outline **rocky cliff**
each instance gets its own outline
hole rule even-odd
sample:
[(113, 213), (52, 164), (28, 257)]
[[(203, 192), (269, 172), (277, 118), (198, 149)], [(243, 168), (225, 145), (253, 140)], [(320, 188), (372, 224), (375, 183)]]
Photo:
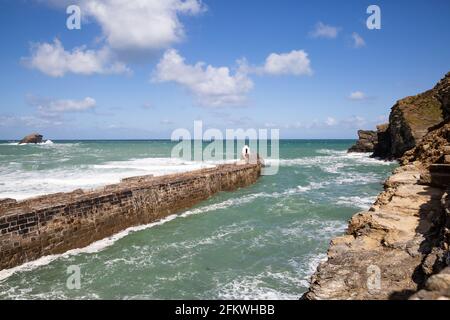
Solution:
[[(385, 190), (368, 211), (359, 213), (352, 217), (345, 235), (332, 240), (328, 253), (328, 260), (320, 265), (312, 278), (309, 290), (304, 296), (308, 299), (406, 299), (423, 287), (427, 278), (443, 269), (448, 263), (448, 226), (449, 218), (447, 198), (449, 194), (442, 188), (420, 184), (421, 169), (413, 165), (400, 167), (386, 182)], [(447, 225), (443, 224), (446, 216)]]
[[(346, 234), (332, 240), (327, 254), (328, 259), (320, 265), (311, 280), (310, 288), (303, 296), (307, 299), (450, 299), (450, 159), (449, 72), (434, 89), (413, 97), (409, 97), (399, 101), (393, 108), (388, 126), (384, 125), (377, 128), (378, 143), (375, 147), (374, 155), (385, 153), (383, 157), (397, 157), (401, 165), (385, 183), (385, 188), (368, 211), (357, 213), (349, 222)], [(440, 123), (433, 123), (441, 119)]]
[(390, 155), (391, 145), (391, 138), (389, 130), (389, 123), (385, 123), (387, 124), (378, 125), (377, 128), (377, 143), (374, 147), (372, 157), (381, 158), (386, 158), (389, 153)]
[(404, 153), (417, 145), (427, 133), (432, 128), (442, 122), (446, 117), (450, 116), (450, 71), (434, 88), (415, 96), (411, 96), (400, 100), (392, 107), (389, 119), (389, 125), (384, 131), (386, 138), (386, 142), (378, 144), (379, 148), (374, 151), (374, 156), (379, 158), (390, 159), (401, 157)]
[[(405, 299), (410, 298), (419, 299), (435, 297), (450, 299), (450, 276), (448, 269), (436, 278), (429, 277), (438, 274), (450, 264), (449, 246), (450, 242), (450, 199), (449, 195), (450, 175), (450, 164), (437, 164), (415, 160), (413, 162), (399, 167), (385, 183), (385, 190), (380, 194), (372, 207), (367, 211), (356, 214), (350, 220), (346, 234), (331, 241), (327, 261), (321, 264), (312, 278), (309, 290), (303, 297), (307, 299)], [(450, 125), (439, 132), (441, 140), (435, 145), (426, 150), (437, 149), (445, 138), (446, 144), (442, 149), (442, 155), (433, 159), (439, 159), (443, 156), (450, 155), (450, 140), (447, 135)], [(437, 165), (439, 170), (431, 169)], [(422, 156), (417, 150), (417, 157)]]
[(450, 72), (446, 74), (446, 75), (437, 85), (435, 89), (436, 89), (436, 95), (442, 106), (443, 111), (443, 115), (445, 119), (450, 119)]
[(358, 130), (358, 139), (355, 145), (354, 145), (348, 149), (348, 152), (373, 152), (374, 148), (377, 143), (377, 133), (376, 131), (366, 130)]

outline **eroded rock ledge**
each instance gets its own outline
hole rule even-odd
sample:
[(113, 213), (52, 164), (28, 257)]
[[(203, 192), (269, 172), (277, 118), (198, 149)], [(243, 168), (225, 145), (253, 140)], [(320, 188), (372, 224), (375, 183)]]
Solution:
[[(328, 259), (320, 265), (311, 280), (309, 291), (304, 295), (305, 299), (428, 299), (450, 299), (450, 272), (447, 267), (450, 262), (449, 248), (450, 238), (450, 199), (449, 195), (450, 175), (450, 165), (443, 163), (431, 164), (415, 160), (411, 155), (403, 163), (408, 163), (396, 169), (391, 177), (386, 180), (385, 189), (378, 197), (373, 206), (367, 211), (354, 215), (349, 223), (347, 233), (332, 240), (328, 252)], [(440, 156), (435, 159), (447, 159), (444, 153), (450, 151), (447, 146), (443, 146), (438, 139), (436, 147), (431, 145), (427, 150), (438, 149)]]
[[(396, 169), (393, 174), (385, 183), (385, 191), (380, 194), (375, 203), (368, 211), (359, 213), (353, 216), (349, 223), (347, 234), (332, 240), (328, 252), (328, 260), (320, 265), (312, 278), (309, 291), (303, 297), (307, 299), (406, 299), (423, 287), (427, 278), (443, 269), (448, 263), (448, 224), (449, 220), (448, 201), (448, 194), (444, 189), (421, 184), (420, 179), (424, 169), (414, 165), (408, 165)], [(450, 297), (447, 291), (443, 296)], [(423, 294), (415, 298), (426, 296)]]

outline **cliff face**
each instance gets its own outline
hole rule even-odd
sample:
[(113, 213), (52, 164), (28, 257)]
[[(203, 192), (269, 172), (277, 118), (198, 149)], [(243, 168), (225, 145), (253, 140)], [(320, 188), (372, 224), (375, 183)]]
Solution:
[(377, 127), (377, 143), (374, 147), (372, 157), (383, 158), (390, 154), (391, 146), (391, 139), (389, 130), (389, 123), (385, 124), (379, 125)]
[(408, 97), (398, 101), (392, 109), (389, 119), (389, 128), (391, 140), (391, 156), (395, 158), (402, 156), (404, 152), (413, 148), (423, 137), (427, 132), (429, 128), (440, 123), (443, 119), (441, 105), (435, 94), (435, 90), (430, 90), (426, 92), (412, 97)]
[(377, 143), (377, 133), (376, 131), (366, 130), (358, 130), (358, 140), (355, 145), (348, 149), (348, 152), (373, 152), (374, 148)]
[(445, 119), (450, 119), (450, 72), (448, 73), (447, 73), (445, 77), (437, 84), (436, 89), (437, 95), (436, 93), (437, 98), (440, 102), (442, 104), (443, 114), (443, 115)]
[(450, 122), (447, 122), (438, 127), (425, 136), (421, 142), (413, 149), (406, 152), (400, 160), (402, 164), (412, 163), (418, 161), (423, 165), (427, 167), (433, 164), (446, 163), (450, 163), (450, 152), (449, 148), (450, 134)]
[(374, 157), (389, 159), (401, 157), (404, 153), (417, 145), (427, 133), (432, 128), (442, 122), (445, 118), (450, 116), (450, 73), (447, 74), (434, 88), (418, 95), (407, 97), (398, 101), (392, 108), (389, 118), (389, 124), (384, 133), (389, 137), (388, 141), (379, 144), (379, 149), (374, 150)]

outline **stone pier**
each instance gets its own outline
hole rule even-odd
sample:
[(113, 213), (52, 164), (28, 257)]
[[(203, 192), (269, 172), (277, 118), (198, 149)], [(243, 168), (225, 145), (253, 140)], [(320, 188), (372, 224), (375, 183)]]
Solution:
[(12, 199), (0, 199), (0, 270), (13, 267), (46, 255), (63, 253), (71, 249), (83, 247), (130, 227), (153, 222), (192, 206), (220, 191), (230, 191), (256, 183), (261, 173), (261, 166), (257, 164), (230, 164), (179, 174), (168, 175), (159, 177), (143, 176), (124, 179), (119, 183), (92, 190), (77, 190), (67, 193), (60, 193), (38, 197), (18, 202)]

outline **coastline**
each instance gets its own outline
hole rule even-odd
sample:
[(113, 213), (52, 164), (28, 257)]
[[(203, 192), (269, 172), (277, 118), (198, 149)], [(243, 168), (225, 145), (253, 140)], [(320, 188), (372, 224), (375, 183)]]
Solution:
[(320, 265), (312, 277), (309, 289), (302, 297), (306, 299), (450, 299), (450, 121), (450, 73), (447, 73), (433, 88), (425, 92), (399, 100), (391, 109), (389, 123), (377, 126), (377, 131), (358, 131), (359, 141), (348, 151), (362, 150), (373, 152), (371, 156), (386, 159), (397, 159), (401, 165), (385, 182), (384, 189), (369, 210), (355, 214), (349, 222), (346, 234), (332, 240), (327, 253), (328, 260)]
[(392, 299), (450, 299), (450, 175), (450, 122), (447, 120), (430, 130), (414, 148), (406, 152), (399, 160), (401, 164), (385, 182), (384, 188), (368, 211), (359, 212), (353, 216), (349, 222), (346, 234), (332, 239), (327, 254), (327, 261), (321, 263), (312, 277), (310, 288), (302, 297), (310, 300), (333, 299), (381, 300)]
[[(449, 200), (444, 188), (433, 187), (425, 184), (420, 180), (425, 171), (414, 165), (406, 165), (396, 169), (385, 183), (385, 189), (378, 197), (374, 204), (369, 210), (355, 214), (349, 222), (346, 234), (332, 239), (327, 254), (327, 261), (321, 263), (312, 278), (310, 288), (303, 298), (312, 300), (327, 299), (403, 299), (408, 298), (423, 287), (428, 276), (433, 274), (433, 265), (436, 260), (436, 247), (443, 227), (442, 223), (437, 223), (445, 213), (443, 202)], [(379, 279), (374, 273), (379, 272)]]

